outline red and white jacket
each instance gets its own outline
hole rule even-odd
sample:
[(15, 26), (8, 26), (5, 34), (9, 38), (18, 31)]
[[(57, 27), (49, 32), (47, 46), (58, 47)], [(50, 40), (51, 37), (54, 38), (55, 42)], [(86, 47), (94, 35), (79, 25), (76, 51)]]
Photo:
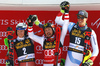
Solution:
[[(54, 63), (54, 51), (55, 49), (46, 49), (44, 50), (44, 66), (50, 65), (50, 66), (53, 66)], [(28, 35), (33, 40), (36, 42), (42, 45), (41, 46), (43, 47), (44, 46), (45, 37), (44, 36), (41, 37), (34, 34), (33, 29), (32, 27), (28, 28)], [(64, 20), (65, 21), (62, 28), (62, 31), (61, 31), (60, 41), (63, 46), (64, 38), (65, 38), (66, 32), (65, 32), (65, 28), (63, 28), (65, 26), (68, 24), (69, 21), (69, 14), (67, 14), (65, 15), (65, 19)], [(59, 59), (61, 59), (61, 51), (63, 50), (61, 48), (59, 48), (59, 52), (60, 52), (59, 56), (60, 55), (59, 57)], [(58, 66), (60, 66), (60, 62), (58, 61)], [(58, 16), (62, 15), (62, 13), (59, 13)], [(67, 22), (66, 21), (67, 21)], [(46, 61), (46, 62), (45, 61)], [(47, 61), (48, 61), (48, 62)], [(51, 61), (52, 61), (52, 62)], [(47, 62), (47, 63), (46, 63)]]

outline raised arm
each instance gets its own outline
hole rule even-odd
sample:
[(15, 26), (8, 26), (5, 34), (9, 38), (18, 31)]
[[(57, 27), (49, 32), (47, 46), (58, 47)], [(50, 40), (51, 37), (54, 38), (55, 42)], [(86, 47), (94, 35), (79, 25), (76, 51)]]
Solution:
[[(69, 10), (70, 6), (69, 2), (65, 1), (63, 1), (62, 3), (61, 1), (60, 7), (61, 9), (57, 16), (56, 15), (55, 21), (57, 24), (63, 26), (63, 24), (66, 24), (63, 22), (68, 19), (69, 19)], [(64, 20), (62, 18), (64, 14)]]
[(28, 19), (27, 18), (28, 26), (28, 34), (29, 38), (30, 38), (36, 42), (42, 45), (43, 47), (44, 37), (39, 37), (41, 36), (34, 35), (32, 25), (33, 27), (33, 23), (34, 21), (36, 25), (39, 25), (39, 22), (36, 15), (30, 15)]
[[(66, 36), (69, 23), (69, 2), (65, 1), (64, 1), (60, 4), (61, 10), (57, 16), (55, 20), (56, 23), (62, 26), (61, 38), (60, 39), (61, 43), (63, 44), (65, 36)], [(62, 20), (62, 17), (64, 13), (64, 20)]]
[(63, 13), (59, 12), (55, 19), (55, 22), (59, 25), (63, 26), (64, 22), (62, 19)]

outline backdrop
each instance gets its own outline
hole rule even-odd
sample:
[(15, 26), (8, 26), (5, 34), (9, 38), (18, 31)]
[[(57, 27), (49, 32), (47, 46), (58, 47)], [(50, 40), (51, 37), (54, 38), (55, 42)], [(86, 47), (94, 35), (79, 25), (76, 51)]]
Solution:
[[(35, 14), (37, 15), (40, 21), (40, 23), (41, 21), (43, 25), (44, 24), (48, 22), (50, 22), (54, 24), (55, 24), (54, 19), (55, 21), (55, 18), (58, 13), (58, 11), (0, 11), (0, 66), (5, 66), (5, 59), (4, 59), (7, 52), (7, 48), (4, 44), (4, 39), (6, 36), (6, 30), (8, 26), (14, 27), (13, 28), (14, 31), (16, 26), (19, 22), (25, 22), (26, 24), (26, 20), (31, 13), (31, 15)], [(100, 30), (100, 11), (88, 11), (89, 15), (89, 17), (87, 23), (89, 27), (90, 27), (96, 32), (97, 36), (98, 44), (100, 49), (100, 40), (99, 42), (100, 38), (100, 34), (99, 36), (100, 32), (99, 34)], [(34, 43), (35, 47), (34, 50), (35, 48), (35, 53), (36, 59), (35, 64), (36, 62), (36, 66), (42, 66), (43, 62), (43, 50), (40, 44), (36, 43)], [(67, 46), (69, 45), (68, 41), (69, 43), (69, 36), (67, 33), (65, 40), (64, 45), (62, 49), (63, 50), (62, 54), (62, 58), (66, 58), (67, 50)], [(75, 23), (77, 22), (77, 18), (76, 13), (77, 15), (78, 11), (70, 11), (70, 22), (75, 22)], [(100, 64), (100, 54), (99, 54), (94, 63), (94, 66), (99, 66)], [(17, 57), (16, 52), (14, 53), (15, 59), (15, 66), (18, 66)], [(33, 28), (34, 26), (34, 32), (38, 31), (39, 29), (40, 31), (40, 28), (34, 25)], [(16, 38), (16, 36), (14, 33), (14, 38)]]

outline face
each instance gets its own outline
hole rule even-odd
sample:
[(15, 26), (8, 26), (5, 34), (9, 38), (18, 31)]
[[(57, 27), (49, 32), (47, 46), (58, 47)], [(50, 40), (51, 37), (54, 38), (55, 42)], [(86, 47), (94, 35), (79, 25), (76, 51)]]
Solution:
[(85, 26), (86, 24), (87, 18), (83, 17), (85, 16), (79, 15), (77, 17), (79, 25), (81, 26)]
[(48, 27), (44, 29), (45, 33), (45, 34), (48, 38), (52, 36), (53, 32), (51, 27)]
[(24, 34), (25, 30), (17, 30), (17, 34), (20, 38), (24, 37)]

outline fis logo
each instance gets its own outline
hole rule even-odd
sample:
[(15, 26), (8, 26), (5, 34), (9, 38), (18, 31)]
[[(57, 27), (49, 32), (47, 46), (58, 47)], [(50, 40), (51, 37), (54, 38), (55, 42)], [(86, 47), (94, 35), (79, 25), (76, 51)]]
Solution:
[(27, 58), (29, 56), (27, 55), (25, 58)]
[(78, 46), (74, 47), (76, 48), (80, 47)]

